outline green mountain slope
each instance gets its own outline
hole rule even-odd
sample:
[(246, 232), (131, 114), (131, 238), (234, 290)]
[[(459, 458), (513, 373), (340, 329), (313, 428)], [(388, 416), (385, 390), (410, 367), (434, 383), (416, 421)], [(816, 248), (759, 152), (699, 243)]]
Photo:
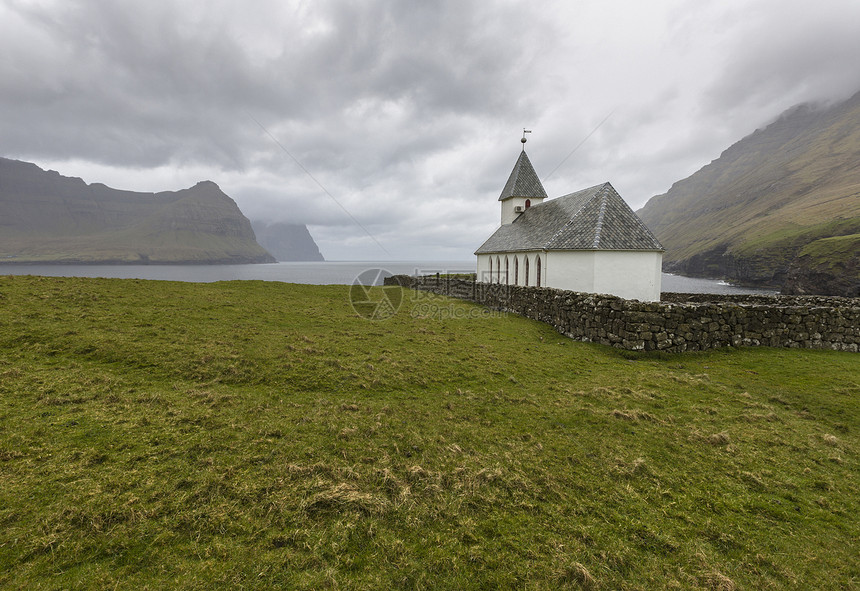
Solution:
[(140, 193), (113, 189), (101, 184), (86, 184), (82, 179), (65, 177), (53, 171), (44, 171), (34, 164), (0, 158), (0, 262), (120, 263), (243, 263), (274, 262), (273, 258), (256, 241), (250, 224), (233, 200), (223, 193), (215, 183), (204, 181), (190, 188), (174, 192)]
[(664, 270), (693, 276), (724, 277), (748, 284), (780, 287), (786, 293), (813, 293), (860, 296), (860, 119), (860, 93), (842, 103), (826, 108), (804, 105), (787, 110), (775, 122), (734, 144), (717, 159), (688, 178), (674, 184), (667, 193), (653, 198), (638, 213), (666, 247)]

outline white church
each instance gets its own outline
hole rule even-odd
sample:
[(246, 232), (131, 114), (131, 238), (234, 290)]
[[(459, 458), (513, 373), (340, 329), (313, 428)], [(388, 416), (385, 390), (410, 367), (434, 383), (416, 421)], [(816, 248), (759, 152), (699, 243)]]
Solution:
[(523, 286), (549, 287), (580, 292), (606, 294), (643, 301), (659, 301), (661, 288), (662, 245), (608, 182), (550, 200), (547, 195), (522, 145), (523, 149), (499, 198), (501, 206), (501, 226), (476, 251), (478, 281)]

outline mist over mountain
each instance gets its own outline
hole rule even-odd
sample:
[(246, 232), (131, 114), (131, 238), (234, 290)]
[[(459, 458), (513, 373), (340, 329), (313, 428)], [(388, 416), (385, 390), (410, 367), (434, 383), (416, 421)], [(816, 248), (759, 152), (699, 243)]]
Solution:
[(666, 194), (654, 196), (638, 213), (666, 247), (663, 270), (693, 276), (731, 279), (745, 284), (778, 287), (784, 292), (860, 296), (860, 92), (844, 102), (828, 106), (803, 104), (789, 109), (775, 121), (731, 146), (721, 156), (689, 177), (674, 184)]
[(258, 242), (262, 246), (279, 261), (323, 261), (324, 258), (306, 226), (302, 224), (295, 224), (282, 222), (270, 223), (252, 219), (252, 226)]
[(54, 171), (46, 171), (31, 163), (0, 158), (0, 262), (115, 263), (251, 263), (274, 262), (274, 258), (257, 243), (250, 223), (233, 200), (211, 181), (203, 181), (190, 188), (173, 192), (143, 193), (113, 189), (100, 183), (88, 184), (79, 178), (65, 177)]

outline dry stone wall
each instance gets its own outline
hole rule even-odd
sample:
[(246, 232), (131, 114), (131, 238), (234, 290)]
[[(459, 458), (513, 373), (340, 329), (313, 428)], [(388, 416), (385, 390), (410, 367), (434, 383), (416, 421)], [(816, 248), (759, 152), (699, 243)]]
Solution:
[(442, 276), (409, 277), (400, 275), (386, 279), (386, 283), (474, 301), (494, 309), (512, 312), (550, 324), (563, 334), (573, 339), (600, 343), (630, 350), (660, 350), (670, 352), (694, 351), (730, 346), (762, 346), (828, 349), (857, 352), (860, 347), (860, 299), (816, 296), (763, 296), (692, 294), (662, 294), (662, 302), (641, 302), (608, 295), (589, 294), (546, 288), (500, 285)]

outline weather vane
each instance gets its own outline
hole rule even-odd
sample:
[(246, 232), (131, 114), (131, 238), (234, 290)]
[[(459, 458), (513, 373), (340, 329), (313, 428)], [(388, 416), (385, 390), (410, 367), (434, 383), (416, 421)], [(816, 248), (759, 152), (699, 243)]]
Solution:
[(523, 152), (524, 150), (524, 146), (527, 141), (525, 134), (533, 132), (524, 128), (523, 129), (523, 136), (521, 140), (521, 142), (523, 145)]

